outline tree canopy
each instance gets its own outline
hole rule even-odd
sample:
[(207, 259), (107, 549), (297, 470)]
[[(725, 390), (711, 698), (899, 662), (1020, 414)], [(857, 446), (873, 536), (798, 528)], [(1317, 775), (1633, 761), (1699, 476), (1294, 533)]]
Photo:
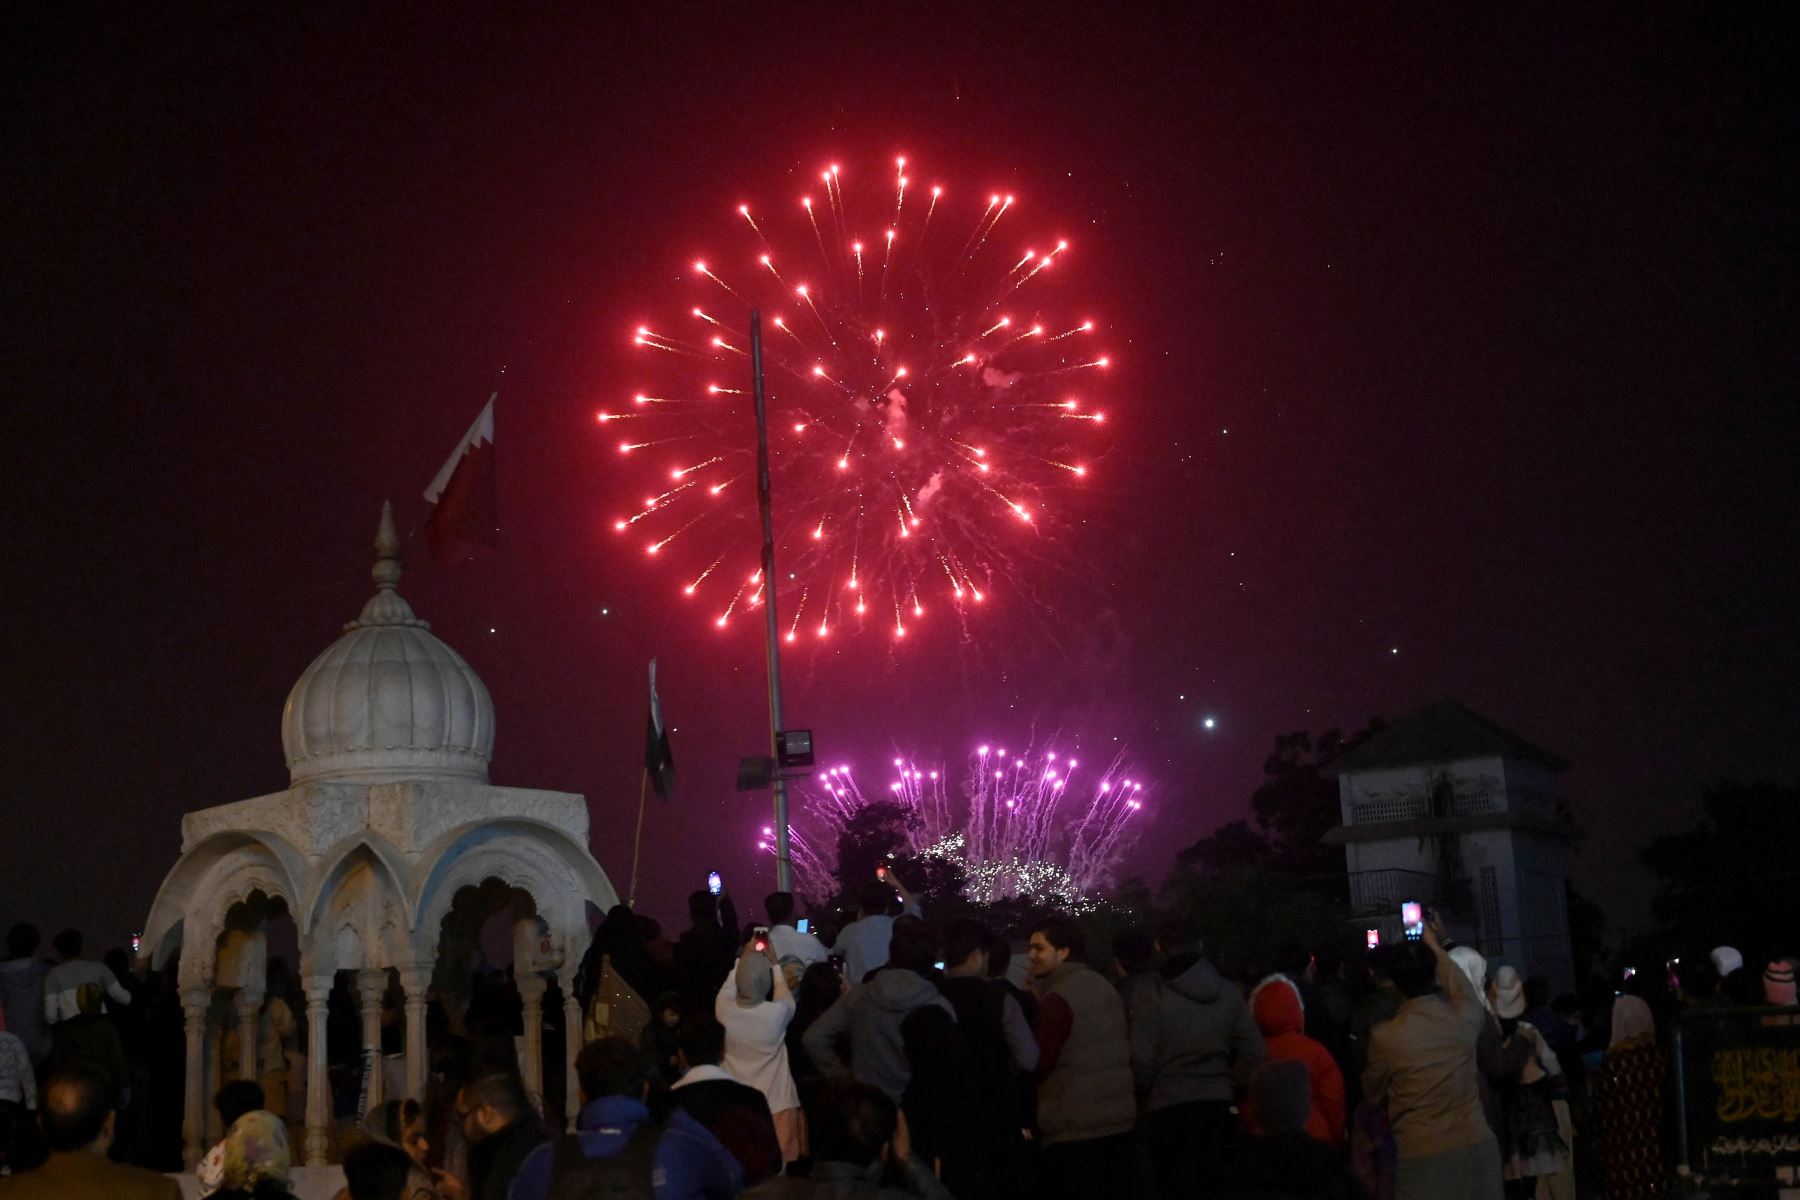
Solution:
[(1658, 881), (1651, 909), (1679, 946), (1697, 948), (1730, 942), (1750, 956), (1794, 953), (1797, 939), (1794, 918), (1800, 871), (1800, 787), (1722, 782), (1703, 795), (1704, 818), (1688, 831), (1654, 838), (1642, 852), (1642, 860)]

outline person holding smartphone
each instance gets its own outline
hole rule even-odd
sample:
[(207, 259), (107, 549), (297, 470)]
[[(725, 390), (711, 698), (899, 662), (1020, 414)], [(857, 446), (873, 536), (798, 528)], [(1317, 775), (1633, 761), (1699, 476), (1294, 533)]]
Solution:
[(774, 948), (777, 961), (786, 964), (797, 961), (799, 973), (803, 973), (806, 967), (826, 960), (828, 953), (821, 941), (809, 932), (799, 931), (794, 924), (795, 898), (791, 892), (777, 892), (769, 893), (765, 900), (765, 912), (767, 916), (770, 941)]
[(722, 981), (730, 975), (740, 947), (739, 928), (735, 907), (716, 871), (709, 878), (709, 887), (691, 893), (688, 900), (690, 928), (682, 933), (674, 948), (673, 961), (678, 987), (688, 1005), (701, 1011), (707, 1010)]
[(797, 1007), (767, 931), (758, 928), (745, 943), (733, 973), (728, 976), (715, 998), (714, 1013), (726, 1032), (722, 1067), (733, 1078), (758, 1089), (768, 1101), (784, 1163), (793, 1161), (801, 1155), (800, 1101), (790, 1070), (785, 1035)]
[(858, 918), (841, 931), (832, 948), (834, 954), (842, 955), (846, 964), (846, 977), (852, 989), (860, 986), (869, 974), (888, 961), (894, 918), (891, 910), (897, 893), (902, 905), (902, 914), (921, 918), (921, 909), (913, 895), (892, 871), (883, 866), (877, 868), (876, 877), (865, 885), (859, 897)]
[(1363, 1082), (1365, 1099), (1385, 1110), (1397, 1148), (1394, 1200), (1503, 1200), (1502, 1164), (1498, 1143), (1482, 1112), (1476, 1051), (1490, 1017), (1484, 1003), (1447, 951), (1443, 927), (1435, 914), (1428, 914), (1420, 939), (1389, 948), (1386, 966), (1404, 1000), (1395, 1016), (1372, 1030)]

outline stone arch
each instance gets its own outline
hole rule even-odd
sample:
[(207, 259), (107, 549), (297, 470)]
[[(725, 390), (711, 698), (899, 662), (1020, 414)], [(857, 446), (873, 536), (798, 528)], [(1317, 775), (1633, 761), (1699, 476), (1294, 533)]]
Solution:
[[(186, 850), (160, 886), (145, 925), (142, 942), (150, 948), (152, 968), (161, 968), (184, 940), (190, 928), (205, 919), (201, 909), (214, 906), (210, 895), (222, 887), (236, 893), (237, 886), (219, 882), (235, 869), (232, 862), (261, 862), (273, 887), (262, 889), (271, 894), (281, 894), (297, 912), (298, 889), (294, 881), (305, 878), (305, 860), (284, 838), (264, 832), (231, 832), (216, 833)], [(247, 896), (253, 885), (243, 887), (237, 899)]]
[(361, 835), (348, 839), (330, 851), (313, 874), (311, 894), (307, 899), (306, 908), (308, 922), (300, 928), (302, 933), (312, 928), (311, 918), (318, 914), (330, 897), (332, 887), (341, 881), (359, 851), (380, 864), (395, 895), (402, 905), (402, 913), (408, 925), (412, 925), (412, 897), (406, 885), (407, 877), (410, 873), (405, 857), (384, 838), (365, 830)]
[(410, 905), (404, 881), (405, 865), (380, 838), (356, 838), (344, 846), (316, 876), (302, 928), (303, 945), (309, 949), (309, 973), (322, 974), (335, 970), (396, 965), (404, 960), (410, 940)]
[(246, 904), (258, 892), (271, 901), (279, 899), (292, 911), (297, 903), (298, 890), (276, 856), (259, 841), (240, 846), (215, 862), (201, 879), (187, 906), (182, 945), (189, 952), (182, 955), (180, 977), (186, 986), (212, 985), (214, 979), (218, 938), (226, 929), (229, 915), (236, 906)]
[(413, 899), (415, 952), (422, 960), (434, 956), (440, 926), (460, 888), (479, 885), (490, 876), (532, 896), (539, 914), (547, 923), (564, 963), (578, 963), (590, 938), (585, 911), (586, 901), (616, 903), (616, 892), (589, 855), (564, 832), (549, 825), (523, 820), (506, 820), (464, 827), (447, 835), (422, 858), (430, 865), (419, 877)]

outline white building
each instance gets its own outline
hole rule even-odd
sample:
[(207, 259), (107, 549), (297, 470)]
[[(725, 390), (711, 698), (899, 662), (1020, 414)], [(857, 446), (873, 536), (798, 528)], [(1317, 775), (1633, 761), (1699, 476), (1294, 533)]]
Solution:
[(1511, 964), (1524, 976), (1544, 973), (1559, 990), (1574, 987), (1574, 972), (1567, 912), (1567, 862), (1574, 830), (1556, 780), (1569, 762), (1520, 738), (1450, 699), (1431, 703), (1362, 742), (1326, 767), (1339, 781), (1342, 824), (1325, 839), (1345, 847), (1352, 906), (1362, 924), (1381, 931), (1384, 942), (1400, 936), (1399, 905), (1413, 899), (1439, 908), (1457, 938), (1477, 947), (1493, 964)]
[[(588, 849), (588, 811), (581, 795), (493, 786), (487, 779), (496, 726), (486, 687), (463, 659), (434, 635), (399, 594), (399, 541), (385, 505), (376, 541), (375, 596), (301, 675), (288, 696), (281, 722), (291, 786), (280, 792), (190, 812), (182, 820), (182, 854), (159, 890), (144, 931), (144, 952), (158, 968), (175, 955), (186, 1028), (184, 1155), (190, 1168), (221, 1132), (209, 1100), (223, 1078), (266, 1078), (282, 1065), (258, 1061), (260, 1038), (240, 1035), (234, 1061), (224, 1062), (225, 1030), (253, 1031), (263, 1004), (269, 923), (291, 917), (300, 950), (298, 970), (310, 1058), (288, 1088), (304, 1094), (305, 1162), (324, 1163), (332, 1118), (325, 1060), (327, 999), (341, 973), (348, 973), (359, 1000), (365, 1055), (379, 1052), (382, 1000), (397, 986), (404, 1000), (404, 1094), (421, 1098), (427, 1078), (426, 1009), (433, 997), (455, 1008), (482, 925), (495, 918), (513, 928), (513, 968), (524, 1011), (523, 1072), (528, 1090), (542, 1094), (541, 1006), (551, 977), (561, 985), (566, 1030), (581, 1030), (573, 979), (590, 940), (588, 908), (617, 904), (616, 892)], [(568, 1037), (567, 1112), (575, 1112), (577, 1036)], [(365, 1077), (368, 1108), (383, 1100), (384, 1071), (372, 1068)]]

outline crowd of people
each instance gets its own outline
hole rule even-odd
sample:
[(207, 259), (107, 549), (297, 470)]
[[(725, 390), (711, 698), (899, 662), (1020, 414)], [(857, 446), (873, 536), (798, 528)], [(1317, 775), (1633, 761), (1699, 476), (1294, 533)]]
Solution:
[[(654, 922), (621, 906), (606, 914), (577, 980), (590, 1028), (546, 1031), (577, 1040), (574, 1129), (521, 1079), (504, 972), (478, 973), (459, 1032), (432, 1020), (428, 1093), (356, 1113), (353, 1085), (335, 1084), (333, 1148), (345, 1174), (344, 1200), (545, 1200), (655, 1196), (658, 1200), (1083, 1197), (1311, 1197), (1364, 1200), (1664, 1197), (1671, 1183), (1671, 1072), (1657, 1017), (1675, 1007), (1795, 1003), (1792, 960), (1753, 969), (1728, 945), (1692, 960), (1667, 991), (1635, 977), (1590, 1005), (1452, 941), (1434, 917), (1418, 938), (1358, 957), (1276, 950), (1265, 967), (1227, 976), (1210, 961), (1189, 913), (1118, 931), (1097, 968), (1079, 921), (1053, 913), (1030, 925), (1022, 947), (972, 918), (931, 926), (904, 884), (884, 871), (830, 937), (808, 929), (787, 892), (766, 897), (762, 923), (741, 927), (731, 897), (701, 890), (690, 897), (690, 928), (670, 943)], [(37, 929), (14, 926), (0, 976), (0, 1199), (177, 1196), (183, 1045), (171, 977), (139, 974), (123, 954), (86, 960), (79, 932), (59, 933), (47, 959)], [(299, 1109), (296, 1028), (274, 960), (257, 1023), (259, 1078), (230, 1080), (211, 1098), (223, 1135), (197, 1166), (199, 1193), (225, 1200), (290, 1200)], [(341, 1072), (352, 1072), (359, 1034), (352, 1026)]]

